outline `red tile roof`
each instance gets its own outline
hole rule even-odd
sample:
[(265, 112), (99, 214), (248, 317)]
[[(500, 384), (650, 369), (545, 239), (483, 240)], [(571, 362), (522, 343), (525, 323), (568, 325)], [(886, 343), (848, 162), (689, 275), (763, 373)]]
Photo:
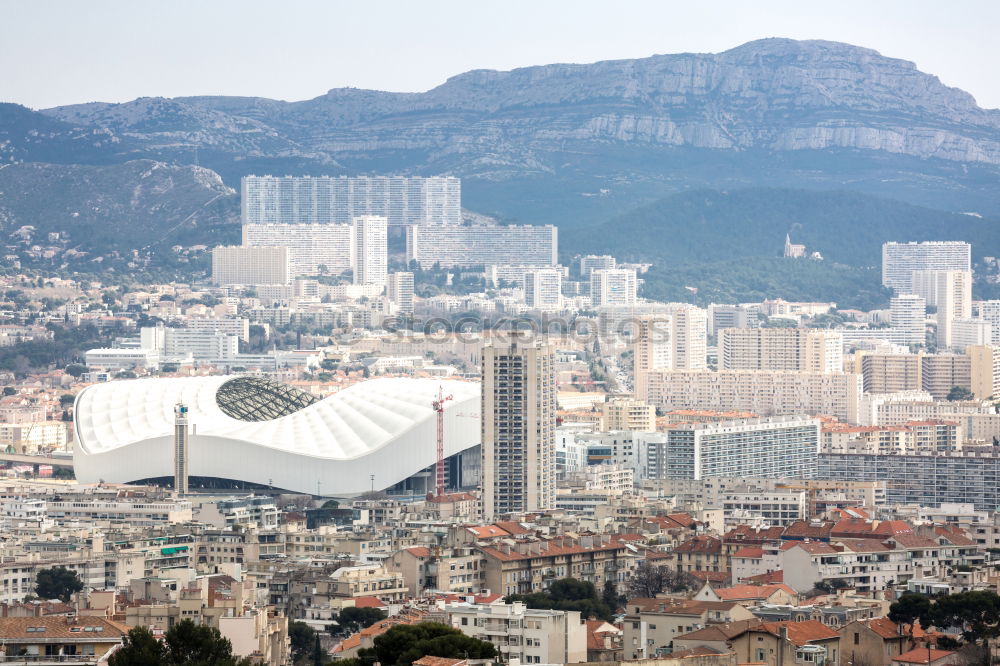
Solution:
[(951, 651), (935, 649), (928, 649), (924, 647), (920, 647), (892, 658), (893, 662), (912, 664), (927, 664), (955, 654)]
[(722, 547), (722, 541), (717, 538), (709, 536), (696, 536), (682, 543), (675, 547), (674, 552), (687, 553), (721, 553)]
[(764, 631), (775, 636), (780, 636), (782, 628), (786, 629), (788, 640), (797, 646), (801, 646), (813, 642), (839, 638), (839, 634), (818, 620), (807, 620), (803, 621), (793, 621), (771, 622), (761, 624), (759, 628), (753, 631)]
[(779, 591), (783, 591), (794, 597), (796, 593), (793, 589), (781, 583), (782, 584), (764, 585), (750, 585), (744, 584), (726, 588), (715, 589), (715, 594), (725, 601), (764, 600)]
[(732, 557), (758, 559), (763, 557), (763, 549), (760, 547), (742, 547), (732, 554)]
[(362, 596), (354, 598), (355, 607), (360, 608), (385, 608), (386, 604), (375, 596)]

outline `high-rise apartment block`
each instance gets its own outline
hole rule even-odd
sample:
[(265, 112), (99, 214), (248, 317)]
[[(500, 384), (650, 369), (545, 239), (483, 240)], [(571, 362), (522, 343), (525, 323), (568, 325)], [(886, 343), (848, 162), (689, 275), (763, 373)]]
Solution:
[(707, 344), (705, 310), (685, 304), (673, 304), (669, 310), (652, 314), (637, 315), (632, 322), (634, 333), (632, 341), (634, 389), (637, 397), (643, 396), (648, 389), (648, 377), (651, 372), (661, 370), (704, 369), (706, 365)]
[(487, 521), (503, 515), (551, 508), (555, 507), (555, 433), (556, 411), (555, 356), (553, 348), (547, 344), (515, 339), (508, 343), (496, 341), (482, 349), (482, 496), (483, 516)]
[(977, 311), (978, 318), (990, 323), (992, 339), (990, 344), (1000, 344), (1000, 300), (990, 300), (986, 301), (979, 301)]
[(218, 246), (212, 250), (212, 283), (218, 285), (290, 284), (292, 276), (288, 248), (267, 246), (255, 247), (231, 246)]
[(291, 269), (293, 277), (313, 276), (323, 274), (338, 275), (351, 269), (354, 265), (355, 243), (353, 226), (348, 224), (243, 224), (243, 245), (252, 247), (261, 246), (283, 246), (289, 249)]
[(981, 319), (971, 318), (959, 318), (951, 321), (951, 329), (952, 347), (957, 350), (964, 350), (968, 347), (976, 345), (991, 345), (993, 340), (993, 325), (989, 322)]
[(713, 372), (702, 370), (658, 370), (647, 373), (645, 392), (637, 392), (636, 397), (667, 411), (679, 409), (743, 410), (764, 416), (797, 414), (828, 415), (853, 423), (857, 423), (862, 394), (862, 378), (859, 374), (748, 370), (738, 370)]
[(387, 275), (387, 287), (386, 294), (391, 301), (395, 303), (400, 314), (412, 314), (414, 311), (414, 276), (412, 272), (394, 272)]
[(580, 274), (583, 279), (589, 279), (593, 270), (604, 270), (617, 268), (617, 263), (615, 257), (608, 255), (588, 255), (580, 258)]
[(966, 355), (970, 356), (971, 389), (976, 399), (981, 400), (1000, 397), (1000, 345), (977, 345), (966, 348)]
[(726, 304), (710, 304), (707, 309), (708, 317), (709, 335), (716, 336), (720, 330), (727, 328), (753, 328), (758, 321), (757, 317), (746, 307), (742, 305)]
[(635, 270), (627, 269), (594, 269), (590, 275), (590, 288), (591, 302), (594, 307), (617, 306), (626, 306), (635, 304), (637, 295), (637, 279)]
[(355, 249), (356, 256), (353, 280), (355, 285), (385, 285), (387, 278), (388, 254), (387, 221), (385, 217), (377, 216), (362, 216), (354, 219), (353, 223), (354, 227)]
[(901, 294), (890, 298), (890, 321), (892, 328), (900, 332), (900, 340), (908, 344), (916, 344), (923, 345), (926, 341), (926, 301), (923, 297), (913, 294)]
[(778, 370), (824, 372), (843, 372), (843, 337), (839, 332), (830, 330), (787, 328), (733, 328), (720, 330), (718, 334), (719, 369), (728, 370)]
[(663, 479), (701, 479), (726, 477), (811, 479), (815, 477), (820, 443), (820, 420), (799, 416), (777, 417), (679, 425), (668, 431), (666, 441), (658, 445), (665, 461)]
[(552, 266), (558, 265), (558, 231), (554, 225), (534, 226), (525, 225), (494, 226), (411, 226), (407, 228), (406, 257), (408, 264), (414, 260), (425, 270), (437, 264), (444, 268), (499, 265)]
[(525, 271), (523, 281), (525, 304), (530, 308), (545, 311), (551, 311), (560, 310), (562, 303), (562, 270), (551, 268), (549, 269), (536, 269)]
[(452, 177), (299, 177), (247, 176), (242, 179), (242, 220), (244, 224), (347, 224), (357, 217), (371, 215), (385, 217), (390, 225), (458, 225), (462, 223), (460, 179)]
[(972, 271), (944, 270), (921, 270), (912, 272), (912, 291), (926, 300), (927, 304), (937, 308), (937, 346), (940, 348), (953, 346), (953, 321), (957, 319), (966, 319), (971, 317), (972, 309)]
[(887, 242), (882, 247), (882, 285), (893, 289), (898, 293), (912, 293), (912, 272), (928, 270), (937, 271), (971, 271), (971, 244), (952, 240), (942, 242), (911, 242), (907, 243)]

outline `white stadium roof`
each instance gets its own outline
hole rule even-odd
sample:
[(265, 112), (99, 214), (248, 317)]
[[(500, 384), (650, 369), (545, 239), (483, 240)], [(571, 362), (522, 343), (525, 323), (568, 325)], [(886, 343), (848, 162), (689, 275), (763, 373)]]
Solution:
[(241, 481), (306, 493), (353, 494), (371, 490), (373, 474), (375, 489), (386, 488), (433, 464), (436, 457), (436, 417), (431, 405), (440, 387), (454, 399), (445, 402), (445, 456), (452, 456), (480, 443), (480, 384), (453, 380), (386, 378), (363, 381), (322, 400), (303, 391), (262, 378), (246, 376), (138, 379), (95, 384), (83, 390), (76, 398), (74, 464), (76, 478), (83, 482), (125, 482), (173, 475), (174, 405), (187, 404), (190, 427), (189, 475)]

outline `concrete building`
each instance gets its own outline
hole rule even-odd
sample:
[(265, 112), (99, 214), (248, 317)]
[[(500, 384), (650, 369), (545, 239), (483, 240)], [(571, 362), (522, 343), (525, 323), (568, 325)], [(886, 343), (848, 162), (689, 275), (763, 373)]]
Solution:
[(636, 393), (638, 398), (665, 410), (687, 409), (746, 410), (764, 416), (795, 414), (828, 415), (851, 422), (857, 422), (862, 393), (862, 378), (860, 374), (848, 373), (776, 372), (756, 370), (710, 372), (702, 370), (656, 370), (648, 373), (646, 391)]
[(913, 294), (898, 294), (890, 299), (890, 322), (893, 329), (902, 332), (901, 343), (906, 344), (916, 344), (923, 345), (926, 341), (926, 301), (923, 297)]
[(912, 273), (912, 292), (926, 300), (927, 305), (936, 307), (937, 335), (937, 345), (940, 350), (954, 345), (953, 322), (958, 319), (971, 319), (972, 289), (972, 270), (917, 270)]
[(708, 317), (709, 335), (716, 336), (721, 329), (734, 328), (740, 329), (751, 328), (759, 321), (755, 313), (745, 306), (728, 304), (710, 304), (707, 309)]
[(249, 320), (244, 318), (205, 317), (207, 318), (188, 318), (185, 322), (185, 327), (190, 330), (200, 331), (203, 330), (208, 330), (229, 335), (234, 335), (244, 342), (249, 342)]
[(368, 215), (354, 218), (355, 260), (353, 282), (357, 285), (371, 285), (382, 286), (386, 285), (388, 270), (387, 220), (385, 217)]
[(978, 318), (990, 323), (992, 337), (991, 344), (1000, 345), (1000, 300), (989, 300), (987, 301), (981, 301), (974, 305), (977, 309), (977, 314)]
[(955, 319), (951, 321), (952, 333), (952, 348), (961, 351), (972, 345), (991, 345), (993, 338), (993, 327), (991, 323), (981, 319), (968, 318), (964, 319)]
[(100, 368), (106, 370), (122, 370), (136, 368), (153, 368), (159, 365), (161, 358), (160, 354), (156, 350), (140, 349), (97, 348), (85, 351), (85, 361), (87, 366), (91, 368)]
[(547, 344), (513, 340), (509, 343), (497, 342), (484, 346), (482, 353), (482, 492), (483, 514), (487, 521), (504, 515), (555, 507), (555, 441), (554, 430), (556, 425), (555, 356), (553, 348)]
[(633, 431), (656, 432), (656, 412), (655, 407), (644, 402), (630, 398), (618, 397), (610, 399), (601, 405), (602, 415), (602, 430), (609, 431)]
[(555, 311), (560, 309), (562, 305), (562, 270), (551, 268), (549, 269), (537, 269), (525, 271), (523, 275), (523, 283), (525, 303), (528, 308), (544, 311)]
[(223, 286), (232, 285), (289, 284), (292, 277), (289, 248), (285, 247), (263, 246), (255, 247), (233, 246), (219, 246), (212, 249), (212, 284)]
[(586, 661), (587, 655), (587, 631), (579, 612), (529, 609), (520, 601), (509, 604), (495, 604), (447, 607), (452, 626), (469, 636), (493, 643), (497, 648), (504, 663), (539, 664), (568, 664)]
[(977, 401), (1000, 396), (1000, 345), (974, 345), (966, 348), (966, 354), (970, 360), (970, 387)]
[(965, 242), (953, 241), (941, 242), (886, 242), (882, 248), (882, 285), (893, 289), (898, 293), (912, 293), (912, 272), (917, 271), (971, 271), (971, 245)]
[(400, 314), (409, 315), (413, 314), (414, 310), (414, 276), (412, 272), (394, 272), (387, 275), (387, 288), (386, 293), (390, 300), (395, 303)]
[(394, 177), (390, 176), (360, 177), (280, 177), (251, 175), (243, 178), (241, 185), (242, 220), (244, 224), (348, 224), (358, 216), (373, 215), (386, 217), (390, 226), (413, 225), (458, 225), (462, 223), (460, 179), (452, 177)]
[(718, 346), (719, 368), (725, 370), (777, 370), (823, 372), (842, 372), (844, 368), (843, 361), (843, 337), (839, 332), (830, 330), (789, 328), (753, 328), (733, 329), (721, 329), (718, 334)]
[(713, 423), (679, 425), (668, 431), (664, 451), (667, 473), (665, 478), (698, 479), (713, 477), (775, 478), (814, 478), (816, 474), (816, 459), (820, 443), (820, 421), (805, 417), (789, 416)]
[(580, 258), (580, 275), (584, 280), (588, 280), (593, 270), (605, 270), (617, 268), (617, 262), (614, 256), (606, 255), (587, 255)]
[(972, 380), (971, 373), (971, 359), (968, 355), (956, 354), (933, 354), (921, 356), (921, 387), (937, 400), (945, 400), (952, 388), (957, 387), (971, 389)]
[(672, 304), (669, 309), (653, 314), (638, 314), (631, 321), (634, 334), (632, 341), (634, 385), (635, 395), (641, 399), (647, 393), (650, 373), (665, 370), (696, 370), (705, 368), (707, 355), (706, 314), (703, 309), (683, 304)]
[(355, 257), (354, 227), (349, 224), (245, 224), (243, 228), (243, 246), (254, 247), (263, 246), (288, 248), (292, 277), (314, 276), (322, 274), (339, 275), (353, 268)]
[(852, 360), (854, 372), (861, 374), (865, 393), (896, 393), (904, 391), (919, 391), (922, 387), (921, 362), (922, 356), (917, 354), (882, 354), (857, 351)]
[(537, 226), (512, 225), (508, 226), (412, 226), (407, 228), (406, 258), (408, 266), (411, 261), (417, 261), (422, 269), (428, 269), (437, 264), (444, 268), (498, 265), (516, 265), (553, 266), (558, 264), (558, 231), (554, 225)]
[(593, 307), (618, 306), (627, 306), (636, 304), (637, 286), (636, 271), (628, 269), (595, 269), (590, 272), (590, 289), (591, 303)]

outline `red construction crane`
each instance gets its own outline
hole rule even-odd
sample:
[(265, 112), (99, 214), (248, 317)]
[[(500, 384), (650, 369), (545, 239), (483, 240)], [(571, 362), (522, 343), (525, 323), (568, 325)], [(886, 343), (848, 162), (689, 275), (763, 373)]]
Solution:
[(439, 387), (439, 391), (437, 399), (432, 402), (432, 407), (437, 415), (436, 465), (436, 495), (439, 497), (444, 494), (445, 482), (444, 455), (444, 416), (445, 402), (454, 399), (452, 395), (444, 396), (443, 391), (443, 387)]

